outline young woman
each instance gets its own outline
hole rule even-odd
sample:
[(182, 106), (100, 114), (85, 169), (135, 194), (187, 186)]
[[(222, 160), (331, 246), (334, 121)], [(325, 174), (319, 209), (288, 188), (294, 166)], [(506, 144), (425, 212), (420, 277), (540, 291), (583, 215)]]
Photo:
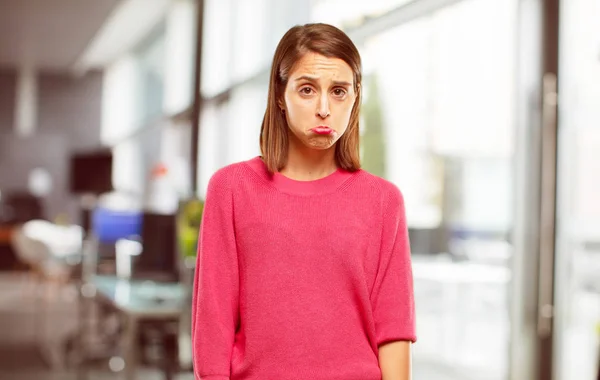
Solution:
[(409, 243), (402, 194), (394, 184), (359, 169), (359, 116), (361, 85), (361, 66), (359, 52), (348, 36), (335, 27), (323, 23), (293, 27), (284, 35), (275, 52), (270, 79), (268, 101), (260, 136), (261, 156), (220, 169), (210, 180), (201, 227), (194, 290), (192, 332), (196, 379), (327, 380), (407, 380), (411, 377), (410, 344), (415, 341), (415, 317)]

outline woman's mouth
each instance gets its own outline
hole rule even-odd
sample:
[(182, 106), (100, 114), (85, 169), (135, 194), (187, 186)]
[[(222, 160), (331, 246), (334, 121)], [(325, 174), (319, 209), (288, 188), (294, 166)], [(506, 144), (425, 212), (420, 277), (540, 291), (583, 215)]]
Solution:
[(333, 130), (330, 128), (326, 126), (319, 126), (312, 129), (311, 130), (313, 133), (321, 135), (328, 135), (333, 133)]

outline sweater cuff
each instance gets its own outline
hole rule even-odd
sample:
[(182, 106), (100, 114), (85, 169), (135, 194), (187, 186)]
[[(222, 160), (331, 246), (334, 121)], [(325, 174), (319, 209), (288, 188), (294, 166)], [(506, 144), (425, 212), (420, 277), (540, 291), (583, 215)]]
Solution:
[(217, 375), (208, 375), (202, 376), (202, 374), (198, 380), (230, 380), (229, 376)]

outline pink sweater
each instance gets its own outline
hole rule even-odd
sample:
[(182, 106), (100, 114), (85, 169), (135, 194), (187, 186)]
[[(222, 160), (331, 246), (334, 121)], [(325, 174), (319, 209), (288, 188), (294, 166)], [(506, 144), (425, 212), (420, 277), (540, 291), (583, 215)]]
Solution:
[(409, 243), (402, 195), (395, 185), (361, 170), (353, 173), (340, 170), (329, 176), (315, 181), (295, 181), (280, 174), (270, 175), (261, 159), (257, 158), (228, 166), (214, 174), (209, 183), (200, 237), (193, 297), (192, 328), (195, 379), (230, 380), (380, 380), (381, 373), (378, 363), (378, 346), (386, 342), (401, 340), (415, 341), (415, 317)]

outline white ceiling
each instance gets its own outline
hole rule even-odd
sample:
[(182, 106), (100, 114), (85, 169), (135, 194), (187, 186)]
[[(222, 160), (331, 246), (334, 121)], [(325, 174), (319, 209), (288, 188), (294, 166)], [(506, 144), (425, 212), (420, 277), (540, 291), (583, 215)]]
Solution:
[(43, 70), (69, 71), (84, 52), (88, 45), (121, 0), (0, 0), (0, 66), (16, 67), (31, 66)]

